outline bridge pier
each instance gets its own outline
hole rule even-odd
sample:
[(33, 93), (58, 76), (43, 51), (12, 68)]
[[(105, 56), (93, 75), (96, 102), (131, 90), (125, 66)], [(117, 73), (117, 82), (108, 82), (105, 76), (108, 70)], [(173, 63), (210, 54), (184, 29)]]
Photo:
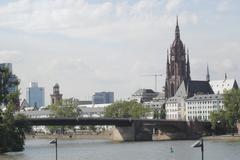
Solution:
[(115, 141), (152, 141), (153, 130), (148, 128), (144, 127), (144, 123), (143, 123), (140, 121), (134, 121), (131, 126), (118, 126), (114, 127), (114, 128), (112, 132), (112, 140)]
[(113, 128), (112, 135), (112, 141), (116, 142), (127, 141), (135, 141), (135, 129), (134, 125), (130, 126), (126, 126), (122, 127), (116, 126)]

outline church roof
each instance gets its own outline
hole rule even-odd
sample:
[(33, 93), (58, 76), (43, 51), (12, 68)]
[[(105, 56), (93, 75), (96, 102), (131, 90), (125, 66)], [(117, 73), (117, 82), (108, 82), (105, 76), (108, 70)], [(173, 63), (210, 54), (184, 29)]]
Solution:
[(156, 94), (156, 92), (155, 92), (151, 89), (140, 89), (136, 91), (133, 95), (139, 95), (150, 94), (148, 93), (152, 94)]
[(205, 100), (203, 101), (210, 100), (222, 100), (223, 99), (223, 95), (217, 94), (210, 94), (206, 95), (196, 95), (187, 99), (186, 101), (202, 101)]
[(188, 95), (191, 96), (192, 96), (196, 94), (212, 94), (214, 93), (208, 81), (189, 81), (188, 84)]
[(237, 89), (238, 87), (238, 85), (235, 79), (227, 79), (223, 80), (217, 80), (211, 81), (209, 82), (215, 94), (224, 94), (222, 93), (226, 90), (230, 90), (234, 88)]
[(215, 94), (214, 93), (208, 81), (201, 81), (195, 80), (191, 80), (189, 81), (183, 81), (176, 93), (175, 96), (180, 97), (191, 97), (195, 95), (211, 94)]

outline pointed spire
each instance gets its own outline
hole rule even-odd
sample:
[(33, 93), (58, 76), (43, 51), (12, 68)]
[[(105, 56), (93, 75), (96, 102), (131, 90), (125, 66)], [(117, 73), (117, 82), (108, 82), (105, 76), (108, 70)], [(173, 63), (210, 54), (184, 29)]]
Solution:
[(227, 73), (225, 73), (225, 82), (227, 79)]
[(176, 16), (176, 25), (178, 28), (178, 16)]
[(175, 35), (175, 39), (180, 39), (180, 32), (178, 22), (178, 15), (176, 18), (176, 24)]
[(210, 81), (210, 80), (209, 67), (207, 63), (207, 70), (206, 81)]
[(189, 57), (189, 53), (187, 53), (187, 80), (190, 81), (191, 80), (190, 71), (190, 64)]

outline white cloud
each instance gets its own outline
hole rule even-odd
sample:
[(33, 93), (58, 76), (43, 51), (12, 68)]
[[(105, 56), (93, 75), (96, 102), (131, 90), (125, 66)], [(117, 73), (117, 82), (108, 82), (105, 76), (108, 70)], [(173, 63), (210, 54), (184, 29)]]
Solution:
[[(169, 26), (169, 18), (176, 17), (168, 14), (170, 13), (159, 15), (159, 11), (161, 10), (161, 3), (157, 0), (140, 0), (132, 4), (121, 2), (108, 2), (93, 4), (95, 3), (90, 3), (86, 0), (52, 0), (54, 1), (44, 0), (39, 1), (35, 0), (18, 0), (0, 7), (0, 27), (10, 28), (27, 32), (36, 33), (48, 32), (61, 34), (69, 36), (99, 39), (109, 39), (113, 40), (111, 36), (123, 36), (122, 32), (126, 32), (125, 36), (133, 36), (138, 32), (131, 32), (134, 30), (141, 32), (142, 29), (148, 28), (155, 24), (166, 30)], [(180, 4), (181, 0), (169, 0), (166, 5), (167, 10), (169, 11), (176, 7)], [(187, 17), (192, 21), (196, 22), (196, 17)], [(172, 26), (172, 22), (170, 26)]]
[(219, 1), (219, 3), (217, 5), (216, 11), (217, 10), (219, 12), (224, 12), (230, 10), (231, 6), (231, 0), (223, 0)]
[(21, 52), (13, 50), (0, 50), (1, 63), (17, 63), (23, 60), (21, 59), (23, 58)]
[(170, 12), (178, 8), (181, 4), (183, 0), (167, 0), (166, 6), (165, 7), (168, 12)]
[[(25, 86), (31, 81), (37, 81), (46, 88), (46, 101), (52, 89), (54, 83), (59, 82), (61, 86), (61, 90), (65, 97), (82, 97), (92, 95), (94, 91), (108, 90), (113, 90), (119, 97), (124, 98), (128, 97), (134, 90), (140, 87), (146, 88), (150, 87), (154, 88), (154, 78), (148, 77), (140, 77), (144, 74), (148, 74), (165, 73), (166, 51), (173, 40), (176, 20), (176, 12), (178, 12), (181, 35), (183, 42), (190, 47), (190, 60), (193, 79), (205, 79), (206, 63), (208, 62), (210, 67), (210, 71), (217, 75), (225, 75), (221, 72), (231, 72), (231, 76), (239, 74), (238, 59), (239, 48), (240, 44), (238, 42), (222, 44), (230, 40), (223, 38), (222, 43), (218, 43), (220, 39), (214, 39), (216, 33), (218, 36), (220, 32), (215, 31), (212, 24), (217, 20), (207, 11), (216, 9), (216, 6), (201, 6), (203, 1), (198, 1), (197, 5), (201, 7), (201, 12), (192, 10), (198, 7), (188, 8), (192, 1), (186, 5), (185, 0), (140, 0), (132, 2), (124, 1), (107, 1), (95, 3), (85, 0), (16, 0), (5, 4), (0, 5), (0, 33), (1, 31), (0, 42), (1, 50), (8, 50), (0, 53), (1, 60), (5, 59), (6, 62), (22, 62), (24, 59), (24, 63), (14, 64), (13, 68), (16, 68), (16, 73), (22, 81), (24, 94)], [(226, 25), (214, 25), (223, 27), (221, 33), (227, 34), (229, 28), (224, 28)], [(164, 86), (164, 76), (159, 79), (158, 87)], [(230, 57), (237, 57), (226, 59), (226, 54)], [(210, 23), (204, 24), (203, 17), (205, 21)], [(202, 10), (206, 7), (206, 12)], [(222, 62), (220, 66), (218, 62)], [(206, 13), (209, 14), (206, 18)]]

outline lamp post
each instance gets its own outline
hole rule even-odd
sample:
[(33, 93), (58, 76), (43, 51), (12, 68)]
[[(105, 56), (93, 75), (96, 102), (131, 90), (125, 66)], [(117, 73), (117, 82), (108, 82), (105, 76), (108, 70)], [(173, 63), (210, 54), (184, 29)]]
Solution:
[(57, 138), (56, 138), (52, 140), (51, 139), (50, 144), (55, 144), (56, 154), (56, 160), (58, 159), (57, 152)]
[(201, 147), (202, 159), (203, 160), (204, 160), (204, 148), (203, 139), (202, 139), (199, 141), (195, 142), (192, 146), (193, 148), (197, 147)]

